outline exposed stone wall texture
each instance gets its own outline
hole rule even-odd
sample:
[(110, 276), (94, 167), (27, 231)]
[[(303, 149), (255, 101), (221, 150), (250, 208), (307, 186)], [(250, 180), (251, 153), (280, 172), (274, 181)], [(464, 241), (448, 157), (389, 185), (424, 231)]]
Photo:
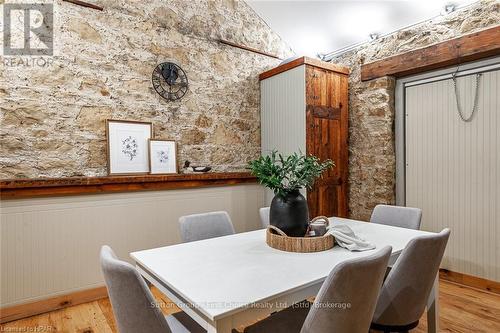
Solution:
[[(272, 53), (285, 58), (293, 55), (290, 49), (243, 1), (205, 0), (155, 0), (151, 1), (121, 0), (102, 0), (97, 2), (105, 8), (103, 12), (56, 0), (55, 5), (56, 26), (55, 42), (58, 47), (58, 55), (54, 57), (52, 66), (26, 68), (22, 67), (12, 68), (1, 63), (0, 100), (1, 143), (0, 158), (1, 167), (0, 178), (91, 176), (106, 175), (105, 118), (153, 121), (154, 137), (178, 140), (179, 162), (186, 160), (213, 166), (215, 171), (235, 171), (244, 169), (248, 161), (260, 155), (260, 123), (258, 74), (279, 64), (279, 60), (220, 44), (216, 40), (222, 38)], [(180, 101), (169, 102), (161, 98), (154, 90), (151, 83), (151, 75), (156, 64), (172, 59), (187, 72), (190, 85), (188, 93)]]
[(500, 21), (500, 1), (488, 0), (476, 3), (471, 6), (458, 11), (398, 32), (366, 44), (335, 57), (332, 62), (347, 65), (351, 68), (349, 100), (350, 113), (349, 144), (349, 208), (351, 217), (368, 220), (375, 205), (381, 203), (395, 204), (395, 167), (394, 122), (395, 107), (394, 102), (395, 82), (394, 78), (386, 77), (365, 82), (360, 81), (360, 66), (363, 64), (447, 40), (498, 25)]

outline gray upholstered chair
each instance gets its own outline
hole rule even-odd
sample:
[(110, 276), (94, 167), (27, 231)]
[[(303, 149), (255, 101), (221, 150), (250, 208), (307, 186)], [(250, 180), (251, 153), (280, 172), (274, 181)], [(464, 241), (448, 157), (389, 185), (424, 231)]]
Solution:
[(370, 222), (374, 223), (387, 225), (411, 229), (418, 230), (420, 229), (420, 226), (422, 213), (421, 209), (417, 208), (398, 206), (384, 205), (380, 204), (375, 207), (370, 218)]
[(184, 242), (189, 242), (206, 239), (230, 235), (235, 233), (231, 220), (227, 212), (223, 211), (219, 211), (217, 212), (213, 212), (183, 216), (179, 218), (181, 240)]
[(369, 329), (377, 299), (391, 252), (391, 247), (385, 247), (369, 256), (348, 261), (339, 265), (333, 269), (323, 284), (314, 302), (309, 308), (304, 305), (309, 303), (302, 302), (297, 305), (275, 313), (265, 319), (246, 328), (244, 333), (265, 333), (269, 332), (278, 333), (328, 333), (332, 332), (367, 333)]
[(147, 285), (136, 269), (129, 263), (119, 260), (109, 246), (102, 246), (100, 254), (100, 261), (113, 311), (117, 324), (119, 333), (136, 333), (140, 332), (157, 333), (173, 333), (206, 332), (202, 327), (192, 320), (183, 312), (181, 312), (165, 317), (156, 305), (156, 301)]
[(266, 228), (269, 226), (270, 216), (269, 217), (270, 211), (270, 207), (264, 207), (259, 209), (259, 213), (262, 227), (265, 228)]
[(385, 280), (380, 293), (371, 327), (386, 332), (406, 332), (417, 326), (420, 318), (423, 314), (439, 268), (450, 233), (450, 229), (445, 229), (437, 234), (421, 236), (410, 241), (399, 257)]

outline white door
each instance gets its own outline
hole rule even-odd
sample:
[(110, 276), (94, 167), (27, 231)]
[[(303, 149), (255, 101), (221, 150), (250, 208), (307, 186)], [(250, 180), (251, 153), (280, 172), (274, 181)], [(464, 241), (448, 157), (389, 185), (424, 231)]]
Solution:
[[(405, 104), (405, 188), (406, 206), (420, 207), (423, 211), (422, 230), (439, 231), (446, 227), (450, 227), (452, 231), (442, 267), (453, 271), (499, 281), (500, 276), (500, 73), (498, 69), (482, 72), (479, 83), (478, 108), (471, 122), (465, 122), (459, 118), (453, 82), (449, 76), (427, 81), (408, 83), (404, 86)], [(458, 78), (458, 91), (465, 116), (469, 116), (474, 104), (476, 74), (470, 74)]]

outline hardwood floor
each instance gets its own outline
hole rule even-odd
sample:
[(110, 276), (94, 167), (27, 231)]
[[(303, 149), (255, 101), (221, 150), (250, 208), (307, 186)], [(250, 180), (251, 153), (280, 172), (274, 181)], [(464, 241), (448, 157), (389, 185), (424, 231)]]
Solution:
[[(459, 333), (472, 332), (476, 333), (487, 332), (500, 332), (500, 295), (474, 289), (445, 281), (441, 281), (440, 295), (441, 309), (441, 332), (455, 332)], [(109, 299), (103, 299), (98, 301), (82, 304), (0, 325), (0, 332), (34, 332), (67, 333), (113, 333), (117, 332)], [(154, 288), (153, 293), (161, 305), (162, 311), (166, 314), (177, 312), (179, 309)], [(418, 327), (411, 332), (420, 333), (426, 332), (425, 314)]]

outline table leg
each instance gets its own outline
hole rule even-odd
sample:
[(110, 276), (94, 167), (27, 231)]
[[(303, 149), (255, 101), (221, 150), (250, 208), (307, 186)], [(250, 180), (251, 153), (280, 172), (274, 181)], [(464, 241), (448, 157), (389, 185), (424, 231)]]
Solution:
[(209, 324), (208, 326), (207, 333), (231, 333), (232, 331), (232, 321), (230, 317), (229, 318), (225, 318), (220, 320), (218, 320), (213, 324)]
[(427, 307), (427, 315), (428, 333), (437, 333), (439, 330), (439, 272), (435, 279), (435, 281), (428, 300)]

